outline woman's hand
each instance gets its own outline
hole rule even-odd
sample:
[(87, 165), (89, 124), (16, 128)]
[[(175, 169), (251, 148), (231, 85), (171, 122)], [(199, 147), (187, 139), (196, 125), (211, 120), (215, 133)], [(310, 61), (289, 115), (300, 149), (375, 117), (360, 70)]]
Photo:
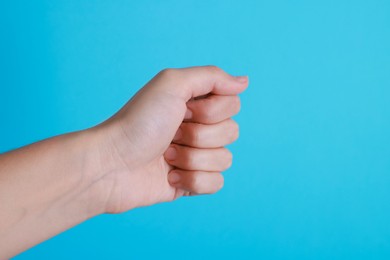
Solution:
[(86, 130), (58, 136), (0, 155), (0, 259), (9, 258), (85, 220), (102, 213), (118, 213), (137, 207), (172, 200), (181, 196), (215, 192), (223, 186), (223, 178), (220, 172), (231, 166), (232, 156), (223, 146), (232, 142), (238, 137), (238, 125), (229, 118), (239, 111), (240, 105), (237, 95), (247, 87), (248, 81), (246, 77), (233, 77), (214, 67), (195, 67), (183, 69), (170, 69), (162, 71), (143, 88), (114, 116), (101, 124)]
[(232, 162), (232, 155), (224, 146), (238, 139), (238, 125), (230, 118), (240, 111), (240, 101), (237, 95), (247, 87), (248, 83), (247, 77), (234, 77), (213, 66), (180, 69), (167, 69), (162, 71), (143, 88), (114, 116), (94, 129), (101, 137), (99, 167), (102, 171), (101, 188), (98, 192), (105, 212), (114, 213), (126, 211), (135, 207), (154, 204), (159, 202), (170, 201), (182, 196), (217, 192), (223, 185), (223, 178), (221, 172), (229, 168)]

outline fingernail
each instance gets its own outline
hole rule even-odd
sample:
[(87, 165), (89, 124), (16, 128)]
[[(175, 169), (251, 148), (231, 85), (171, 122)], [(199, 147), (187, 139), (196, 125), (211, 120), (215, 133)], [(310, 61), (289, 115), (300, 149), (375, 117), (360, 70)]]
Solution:
[(174, 160), (176, 157), (177, 152), (175, 148), (171, 146), (166, 150), (166, 151), (164, 155), (167, 160)]
[(169, 173), (168, 177), (168, 181), (172, 184), (174, 184), (178, 182), (179, 182), (180, 178), (180, 176), (177, 172), (171, 171), (173, 172)]
[(187, 108), (187, 110), (185, 114), (184, 119), (191, 119), (192, 115), (192, 111), (191, 110)]
[(242, 83), (249, 81), (248, 80), (248, 76), (236, 76), (236, 78), (235, 76), (236, 80)]
[(179, 128), (176, 133), (173, 139), (173, 141), (176, 141), (182, 138), (183, 134), (182, 130), (180, 129), (182, 128)]

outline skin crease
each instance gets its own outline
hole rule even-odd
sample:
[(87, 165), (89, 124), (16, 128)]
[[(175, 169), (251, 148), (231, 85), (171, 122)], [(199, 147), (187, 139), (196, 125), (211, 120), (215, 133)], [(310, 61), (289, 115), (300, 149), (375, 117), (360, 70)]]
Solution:
[(224, 146), (238, 139), (238, 125), (230, 118), (240, 111), (240, 102), (237, 95), (246, 89), (248, 82), (248, 77), (234, 77), (214, 66), (205, 66), (180, 69), (167, 69), (160, 72), (149, 82), (118, 112), (103, 123), (89, 129), (52, 138), (0, 155), (0, 259), (11, 257), (89, 218), (104, 213), (119, 213), (138, 207), (171, 201), (183, 196), (214, 193), (223, 187), (223, 179), (221, 172), (229, 168), (232, 162), (232, 155)]

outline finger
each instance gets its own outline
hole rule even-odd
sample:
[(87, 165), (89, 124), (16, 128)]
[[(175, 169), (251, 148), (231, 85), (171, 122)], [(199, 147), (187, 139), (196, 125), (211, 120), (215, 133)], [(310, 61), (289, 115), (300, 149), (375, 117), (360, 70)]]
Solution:
[(182, 195), (187, 195), (208, 194), (215, 193), (223, 187), (224, 181), (223, 175), (219, 172), (195, 171), (185, 171), (176, 169), (171, 171), (168, 175), (168, 180), (171, 186), (185, 191)]
[(229, 144), (235, 141), (238, 137), (239, 133), (239, 129), (238, 125), (235, 121), (231, 119), (227, 119), (219, 123), (207, 125), (203, 124), (193, 123), (182, 123), (177, 132), (173, 140), (174, 143), (179, 144), (185, 145), (198, 148), (216, 148), (224, 146)]
[(248, 76), (241, 76), (235, 77), (226, 73), (221, 69), (215, 66), (202, 66), (198, 67), (194, 67), (179, 69), (166, 69), (160, 72), (152, 81), (159, 81), (161, 88), (173, 95), (181, 98), (187, 101), (194, 97), (205, 95), (209, 93), (220, 95), (236, 95), (244, 91), (248, 85)]
[(164, 154), (165, 160), (171, 165), (184, 170), (216, 171), (223, 171), (227, 169), (231, 166), (232, 162), (232, 155), (230, 151), (225, 148), (201, 149), (184, 146), (173, 144), (167, 150)]
[(192, 100), (187, 103), (187, 112), (184, 120), (194, 122), (205, 124), (212, 124), (220, 122), (229, 118), (235, 115), (239, 112), (241, 107), (240, 100), (238, 96), (226, 96), (212, 95), (202, 99)]

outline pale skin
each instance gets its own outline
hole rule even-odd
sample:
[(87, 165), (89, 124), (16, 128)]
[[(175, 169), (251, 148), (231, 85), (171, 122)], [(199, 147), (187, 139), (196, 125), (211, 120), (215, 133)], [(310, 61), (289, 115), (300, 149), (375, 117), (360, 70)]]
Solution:
[(230, 118), (240, 111), (240, 101), (237, 95), (245, 90), (248, 85), (248, 78), (244, 76), (234, 77), (213, 66), (178, 69), (167, 69), (160, 72), (149, 82), (117, 113), (103, 123), (88, 129), (51, 138), (0, 155), (0, 259), (7, 259), (49, 238), (86, 220), (103, 213), (119, 213), (143, 206), (172, 201), (183, 196), (215, 193), (223, 187), (222, 172), (230, 167), (232, 162), (232, 154), (224, 147), (238, 138), (238, 125)]

